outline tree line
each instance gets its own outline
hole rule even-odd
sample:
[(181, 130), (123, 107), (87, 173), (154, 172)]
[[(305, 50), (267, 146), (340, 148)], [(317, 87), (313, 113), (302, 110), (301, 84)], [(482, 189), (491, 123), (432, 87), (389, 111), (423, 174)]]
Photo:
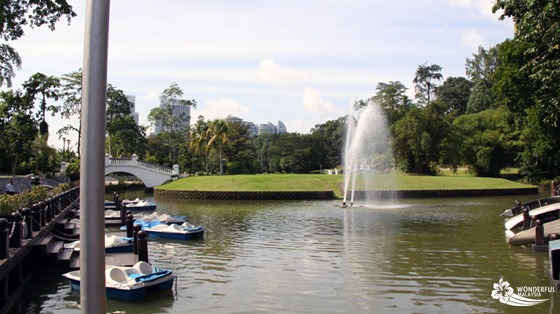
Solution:
[[(477, 176), (498, 176), (501, 170), (510, 167), (519, 167), (521, 176), (530, 182), (558, 178), (560, 166), (556, 153), (560, 150), (560, 35), (560, 6), (557, 0), (520, 2), (511, 0), (497, 0), (493, 11), (502, 10), (501, 19), (512, 18), (515, 23), (515, 37), (490, 48), (479, 47), (478, 51), (465, 61), (465, 77), (443, 77), (441, 65), (424, 63), (418, 66), (413, 81), (415, 94), (414, 98), (407, 97), (407, 87), (400, 81), (379, 82), (370, 98), (357, 101), (354, 105), (358, 111), (372, 101), (379, 104), (386, 115), (391, 135), (393, 170), (411, 173), (436, 174), (441, 167), (456, 168), (466, 164)], [(183, 100), (183, 91), (175, 82), (161, 93), (161, 107), (152, 109), (148, 118), (151, 124), (158, 124), (163, 132), (147, 135), (147, 127), (138, 125), (130, 116), (131, 106), (122, 91), (109, 84), (107, 90), (107, 152), (113, 156), (129, 156), (136, 153), (142, 160), (162, 164), (179, 164), (184, 171), (194, 174), (218, 173), (225, 174), (285, 172), (290, 173), (308, 173), (340, 167), (346, 120), (342, 117), (317, 125), (307, 134), (288, 133), (251, 136), (246, 127), (232, 119), (209, 120), (199, 116), (188, 129), (175, 127), (178, 121), (191, 117), (173, 115), (172, 105), (179, 103), (196, 106), (196, 100)], [(57, 151), (47, 145), (49, 130), (45, 114), (59, 114), (70, 119), (80, 119), (81, 95), (81, 70), (57, 78), (38, 73), (29, 78), (20, 90), (0, 92), (0, 149), (3, 171), (14, 173), (37, 171), (54, 172), (62, 159), (74, 162), (69, 169), (77, 172), (79, 148), (74, 152), (69, 148)], [(69, 124), (56, 132), (58, 136), (81, 131), (79, 125)], [(0, 72), (1, 82), (9, 82), (14, 73), (9, 71)], [(72, 16), (71, 8), (64, 7), (57, 16)]]

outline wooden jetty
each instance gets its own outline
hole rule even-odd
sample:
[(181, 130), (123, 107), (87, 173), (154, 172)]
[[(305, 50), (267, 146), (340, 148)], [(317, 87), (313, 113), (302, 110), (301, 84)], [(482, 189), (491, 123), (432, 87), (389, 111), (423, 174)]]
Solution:
[[(21, 293), (37, 271), (42, 270), (67, 271), (80, 268), (79, 253), (71, 249), (65, 248), (63, 244), (79, 239), (79, 223), (76, 219), (79, 208), (79, 186), (34, 205), (31, 209), (24, 208), (7, 217), (0, 218), (0, 314), (9, 312), (21, 297)], [(105, 254), (105, 264), (125, 266), (131, 266), (141, 260), (148, 261), (147, 242), (147, 235), (136, 228), (135, 239), (135, 253), (117, 253)], [(129, 219), (126, 223), (132, 225), (132, 214), (122, 213), (120, 218), (108, 220), (109, 224), (123, 225), (121, 218), (126, 214)]]

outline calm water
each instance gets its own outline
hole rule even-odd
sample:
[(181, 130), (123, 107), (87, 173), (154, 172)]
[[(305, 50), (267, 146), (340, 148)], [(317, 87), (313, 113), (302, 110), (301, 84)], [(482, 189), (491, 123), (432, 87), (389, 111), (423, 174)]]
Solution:
[[(107, 300), (107, 311), (115, 313), (409, 313), (560, 313), (560, 296), (548, 293), (541, 296), (552, 300), (528, 308), (515, 307), (503, 304), (491, 297), (493, 286), (502, 277), (514, 287), (529, 286), (550, 286), (546, 270), (548, 263), (547, 253), (506, 245), (504, 238), (503, 218), (497, 216), (512, 204), (516, 197), (424, 199), (402, 200), (370, 207), (339, 208), (340, 201), (254, 202), (213, 202), (171, 201), (145, 196), (147, 200), (157, 203), (159, 212), (188, 215), (190, 222), (208, 228), (205, 239), (193, 242), (149, 241), (150, 261), (161, 268), (173, 269), (178, 276), (177, 290), (131, 303)], [(79, 293), (71, 291), (68, 281), (56, 275), (36, 276), (33, 289), (28, 289), (29, 296), (22, 300), (17, 313), (79, 313)], [(120, 193), (125, 198), (145, 197), (142, 195)], [(518, 197), (520, 201), (534, 200), (535, 196)]]

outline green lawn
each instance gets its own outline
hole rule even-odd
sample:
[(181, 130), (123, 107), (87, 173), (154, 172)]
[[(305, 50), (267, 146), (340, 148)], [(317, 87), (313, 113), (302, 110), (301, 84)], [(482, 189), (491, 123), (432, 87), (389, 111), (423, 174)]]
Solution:
[[(222, 191), (324, 191), (331, 188), (338, 197), (343, 197), (338, 185), (343, 183), (344, 179), (343, 175), (317, 175), (295, 174), (265, 174), (259, 175), (211, 176), (192, 177), (184, 178), (156, 188), (156, 189), (177, 190)], [(481, 178), (469, 176), (428, 176), (397, 174), (389, 175), (371, 175), (358, 177), (356, 190), (364, 189), (367, 185), (372, 190), (434, 190), (457, 189), (496, 189), (529, 187), (527, 185), (499, 178)], [(365, 183), (366, 179), (370, 179), (370, 183)]]

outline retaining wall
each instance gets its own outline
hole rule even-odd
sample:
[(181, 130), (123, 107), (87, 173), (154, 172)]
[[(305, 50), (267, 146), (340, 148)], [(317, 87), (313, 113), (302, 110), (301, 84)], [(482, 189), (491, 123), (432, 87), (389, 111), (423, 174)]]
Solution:
[[(290, 191), (282, 192), (278, 191), (242, 192), (206, 191), (176, 191), (170, 190), (154, 189), (154, 195), (157, 197), (162, 197), (174, 199), (199, 200), (320, 200), (337, 199), (336, 195), (331, 191)], [(529, 187), (527, 188), (503, 189), (473, 189), (451, 190), (412, 190), (390, 191), (368, 191), (367, 195), (372, 198), (421, 198), (444, 197), (469, 197), (492, 196), (523, 195), (539, 194), (538, 187)], [(366, 191), (355, 191), (354, 195), (355, 199), (365, 199)]]
[(336, 198), (332, 191), (261, 191), (257, 192), (239, 191), (234, 192), (212, 191), (176, 191), (170, 190), (154, 189), (154, 195), (175, 199), (200, 200), (309, 200), (332, 199)]
[[(422, 198), (445, 197), (472, 197), (495, 196), (520, 195), (538, 194), (539, 192), (538, 187), (529, 187), (527, 188), (501, 189), (475, 189), (441, 190), (412, 190), (390, 191), (367, 191), (368, 196), (372, 198)], [(355, 191), (354, 195), (355, 199), (365, 199), (366, 191)]]

